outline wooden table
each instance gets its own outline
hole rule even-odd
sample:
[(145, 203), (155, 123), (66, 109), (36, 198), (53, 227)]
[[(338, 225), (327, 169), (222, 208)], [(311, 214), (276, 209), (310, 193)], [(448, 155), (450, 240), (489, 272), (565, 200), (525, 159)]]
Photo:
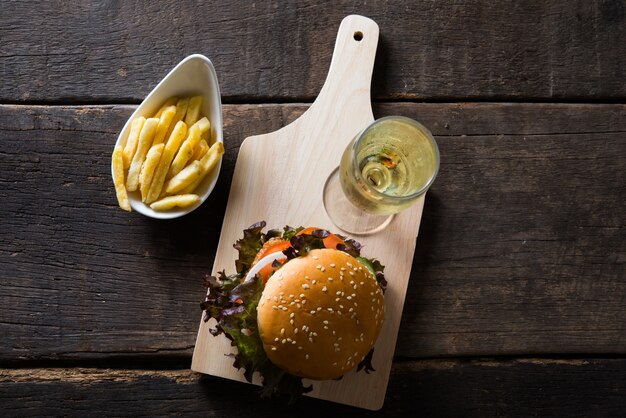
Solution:
[[(385, 406), (379, 416), (624, 416), (626, 412), (626, 4), (623, 0), (501, 1), (333, 1), (333, 3), (220, 1), (204, 4), (170, 1), (136, 5), (126, 2), (0, 2), (0, 304), (0, 401), (2, 416), (51, 415), (92, 416), (112, 415), (283, 416), (349, 416), (372, 413), (307, 398), (291, 407), (257, 399), (255, 387), (192, 373), (189, 368), (204, 292), (200, 278), (212, 265), (238, 147), (246, 136), (273, 131), (298, 117), (316, 97), (326, 75), (338, 26), (344, 16), (355, 12), (372, 18), (380, 25), (380, 42), (372, 84), (375, 117), (397, 114), (416, 118), (431, 129), (441, 148), (441, 172), (427, 199)], [(195, 51), (213, 59), (223, 91), (226, 151), (221, 177), (211, 199), (189, 217), (161, 222), (118, 209), (110, 176), (110, 154), (119, 130), (136, 105), (179, 60)]]

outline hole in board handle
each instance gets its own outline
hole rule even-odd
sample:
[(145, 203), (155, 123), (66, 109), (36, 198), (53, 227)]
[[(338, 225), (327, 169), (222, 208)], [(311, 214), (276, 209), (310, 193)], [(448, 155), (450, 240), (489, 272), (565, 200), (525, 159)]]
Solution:
[(361, 41), (363, 38), (363, 33), (361, 31), (358, 31), (354, 32), (353, 38), (357, 41)]

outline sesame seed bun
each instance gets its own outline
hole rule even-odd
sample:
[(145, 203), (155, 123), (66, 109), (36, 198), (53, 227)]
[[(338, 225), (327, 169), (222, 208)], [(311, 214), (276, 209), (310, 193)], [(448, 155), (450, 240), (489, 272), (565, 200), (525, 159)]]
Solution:
[(367, 268), (349, 254), (333, 249), (320, 249), (309, 252), (306, 256), (293, 259), (284, 264), (269, 280), (265, 286), (258, 308), (257, 320), (263, 345), (270, 360), (284, 370), (296, 376), (317, 380), (335, 379), (343, 375), (361, 362), (374, 345), (384, 321), (384, 300), (382, 292), (375, 278)]

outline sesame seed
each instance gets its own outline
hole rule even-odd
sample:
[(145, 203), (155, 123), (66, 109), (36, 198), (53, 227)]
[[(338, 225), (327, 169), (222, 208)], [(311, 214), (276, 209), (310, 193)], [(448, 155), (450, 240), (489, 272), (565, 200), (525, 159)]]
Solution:
[(337, 302), (341, 299), (339, 298), (337, 298), (336, 297), (335, 302)]
[(312, 257), (316, 260), (319, 260), (319, 257), (318, 256), (314, 256)]
[(311, 310), (310, 313), (310, 314), (314, 314), (317, 312), (315, 310)]
[(334, 347), (339, 347), (339, 344), (338, 343), (334, 343)]
[(305, 283), (306, 284), (302, 284), (302, 288), (306, 290), (307, 289), (309, 289), (309, 285)]
[(350, 275), (354, 276), (354, 272), (352, 271), (348, 272), (350, 273)]
[(284, 311), (287, 311), (288, 309), (288, 308), (283, 306), (283, 307), (280, 308)]
[(327, 310), (331, 313), (333, 313), (334, 309), (333, 311), (333, 308), (329, 308), (331, 307), (327, 308)]
[(323, 292), (327, 292), (327, 287), (325, 286), (323, 286), (322, 290)]
[(352, 296), (347, 296), (347, 300), (351, 300), (352, 298)]
[(355, 267), (354, 269), (353, 267), (353, 271), (357, 271), (359, 270)]
[(354, 280), (352, 280), (348, 283), (353, 284), (355, 283)]
[(340, 304), (339, 307), (339, 308), (344, 309), (344, 306)]
[(342, 268), (339, 270), (344, 271), (347, 269), (345, 267), (340, 267)]
[(331, 263), (330, 266), (330, 267), (334, 268), (336, 266), (335, 263)]
[(299, 303), (296, 304), (296, 305), (299, 310), (301, 308), (301, 304)]
[(291, 326), (292, 325), (294, 325), (294, 321), (292, 318), (290, 321)]
[(278, 302), (278, 297), (276, 296), (274, 296), (273, 299), (274, 302)]
[(270, 300), (270, 296), (266, 296), (265, 298), (268, 302)]
[(346, 262), (346, 265), (350, 267), (354, 267), (353, 266), (350, 262)]
[(318, 264), (316, 267), (317, 269), (321, 269), (322, 267), (322, 266)]
[(330, 276), (327, 280), (330, 282), (333, 282), (334, 279), (331, 277)]
[(291, 303), (290, 301), (290, 306), (292, 306), (296, 303), (293, 301)]
[(324, 328), (326, 330), (330, 329), (327, 327), (329, 326), (324, 325), (323, 329)]
[(297, 329), (299, 328), (295, 328), (294, 330), (294, 334), (297, 334), (299, 330)]
[(280, 333), (282, 337), (285, 333), (285, 329), (283, 328), (281, 328)]
[(313, 281), (312, 279), (312, 284), (316, 284), (317, 282), (318, 281), (314, 279)]
[(276, 310), (280, 309), (277, 307), (279, 306), (274, 305), (271, 307)]
[(361, 280), (360, 285), (364, 285), (364, 282), (362, 281)]
[(272, 347), (271, 349), (272, 351), (276, 351), (278, 349), (276, 347)]
[(315, 332), (311, 332), (311, 335), (316, 336), (317, 336), (319, 335)]
[(307, 300), (305, 299), (303, 300), (302, 301), (302, 305), (306, 304)]
[(333, 366), (337, 366), (337, 364), (339, 363), (335, 362), (334, 361)]
[(305, 360), (306, 358), (308, 361), (309, 357), (309, 354), (306, 354), (305, 356)]
[(321, 311), (323, 309), (321, 307), (317, 307), (317, 311)]
[(351, 308), (350, 307), (349, 312), (353, 312), (353, 308)]
[(289, 296), (290, 299), (293, 299), (294, 297), (293, 293), (292, 295), (291, 293)]
[(357, 289), (357, 285), (356, 284), (352, 287), (356, 290)]
[(326, 325), (329, 323), (328, 320), (324, 320), (323, 323)]
[(299, 349), (297, 350), (301, 350), (304, 348), (301, 346), (296, 347)]
[(286, 339), (282, 339), (281, 343), (284, 344), (286, 343)]
[(276, 336), (274, 339), (275, 342), (278, 342), (279, 340), (278, 336), (277, 338)]
[(312, 338), (313, 337), (309, 337), (309, 340), (312, 344), (314, 342)]

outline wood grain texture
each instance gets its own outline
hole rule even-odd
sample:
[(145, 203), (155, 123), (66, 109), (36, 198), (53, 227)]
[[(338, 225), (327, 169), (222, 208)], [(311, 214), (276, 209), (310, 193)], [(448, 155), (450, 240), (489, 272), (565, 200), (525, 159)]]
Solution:
[(373, 96), (378, 99), (594, 100), (622, 100), (626, 95), (626, 44), (625, 5), (623, 0), (502, 1), (476, 0), (398, 2), (386, 1), (278, 2), (215, 1), (209, 3), (171, 0), (154, 3), (44, 1), (35, 8), (27, 2), (3, 1), (0, 5), (0, 102), (22, 103), (71, 101), (85, 103), (140, 101), (172, 67), (188, 54), (201, 52), (213, 60), (226, 101), (311, 101), (319, 92), (328, 69), (336, 31), (343, 16), (358, 13), (374, 19), (380, 27), (381, 39), (373, 81)]
[[(433, 131), (441, 149), (442, 169), (426, 204), (395, 355), (407, 357), (559, 353), (623, 353), (626, 346), (625, 313), (626, 218), (622, 202), (626, 199), (626, 105), (479, 104), (388, 104), (374, 106), (375, 117), (398, 113), (421, 121)], [(191, 354), (198, 326), (199, 303), (205, 294), (199, 277), (212, 266), (237, 151), (243, 137), (275, 130), (302, 114), (306, 105), (225, 106), (224, 112), (226, 152), (221, 176), (211, 200), (189, 216), (174, 221), (157, 221), (118, 210), (110, 177), (110, 154), (117, 135), (133, 108), (129, 106), (66, 107), (0, 106), (0, 198), (4, 215), (0, 227), (0, 309), (0, 360), (75, 358), (108, 358), (121, 356)]]
[[(591, 416), (621, 417), (626, 407), (626, 361), (622, 359), (607, 360), (591, 359), (557, 360), (524, 359), (511, 361), (479, 360), (468, 362), (437, 360), (403, 362), (394, 364), (385, 406), (375, 416), (396, 417), (422, 416), (427, 417), (496, 417), (554, 416), (585, 417)], [(255, 416), (294, 417), (313, 417), (374, 416), (374, 413), (313, 399), (303, 399), (289, 407), (280, 402), (259, 400), (256, 387), (193, 373), (186, 370), (161, 371), (94, 369), (62, 369), (20, 369), (0, 371), (0, 397), (4, 417), (47, 416), (119, 416), (148, 417), (177, 415), (190, 416), (246, 417)]]

